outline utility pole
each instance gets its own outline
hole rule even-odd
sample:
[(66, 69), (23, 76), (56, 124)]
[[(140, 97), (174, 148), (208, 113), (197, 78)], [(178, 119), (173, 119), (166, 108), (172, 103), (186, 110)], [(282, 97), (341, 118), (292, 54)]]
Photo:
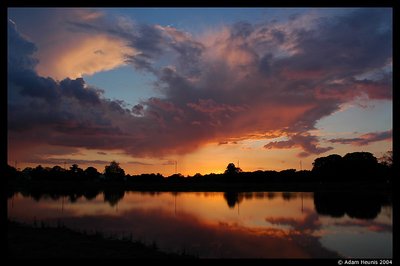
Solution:
[(177, 174), (177, 161), (175, 159), (175, 174)]

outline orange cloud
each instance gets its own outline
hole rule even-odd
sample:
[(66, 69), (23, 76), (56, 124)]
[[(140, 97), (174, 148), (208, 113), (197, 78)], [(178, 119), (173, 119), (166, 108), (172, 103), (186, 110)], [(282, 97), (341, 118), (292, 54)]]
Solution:
[[(45, 144), (103, 150), (122, 150), (131, 156), (152, 156), (161, 157), (173, 154), (187, 154), (208, 143), (264, 135), (269, 132), (287, 136), (289, 140), (267, 144), (265, 148), (301, 148), (304, 152), (298, 155), (320, 154), (332, 148), (319, 146), (319, 139), (311, 134), (317, 121), (337, 111), (341, 105), (364, 93), (371, 99), (382, 99), (391, 100), (391, 73), (379, 80), (358, 80), (353, 78), (372, 69), (382, 69), (392, 55), (391, 42), (390, 14), (384, 10), (373, 9), (350, 12), (345, 16), (332, 18), (321, 21), (312, 21), (313, 29), (303, 25), (294, 28), (296, 17), (284, 27), (278, 27), (273, 23), (252, 24), (244, 22), (220, 29), (203, 38), (195, 38), (176, 28), (151, 25), (131, 25), (129, 21), (107, 20), (98, 15), (76, 16), (66, 15), (65, 20), (59, 20), (61, 30), (41, 33), (46, 41), (38, 44), (39, 60), (38, 70), (44, 67), (54, 76), (68, 75), (74, 77), (114, 68), (125, 63), (125, 59), (135, 67), (152, 74), (156, 79), (155, 86), (162, 96), (141, 101), (132, 108), (122, 100), (103, 99), (99, 91), (86, 85), (83, 79), (59, 81), (36, 74), (34, 56), (35, 44), (21, 37), (14, 25), (9, 24), (8, 83), (9, 100), (8, 107), (9, 142), (14, 144), (23, 140)], [(378, 28), (380, 24), (386, 24), (387, 28)], [(362, 47), (356, 44), (362, 42)]]
[[(94, 31), (89, 32), (79, 31), (74, 28), (74, 23), (81, 25), (86, 25), (91, 23), (100, 24), (105, 23), (107, 19), (104, 12), (94, 9), (62, 8), (64, 9), (50, 8), (48, 9), (33, 9), (29, 10), (30, 24), (22, 27), (31, 27), (23, 33), (30, 40), (34, 42), (38, 49), (33, 56), (39, 60), (35, 70), (42, 76), (61, 80), (68, 77), (73, 78), (82, 77), (82, 75), (89, 75), (101, 71), (109, 70), (119, 66), (125, 63), (125, 57), (135, 55), (134, 49), (128, 46), (128, 41), (122, 38), (115, 36), (108, 32)], [(24, 10), (20, 16), (24, 16)]]
[(136, 54), (133, 48), (129, 47), (125, 41), (113, 38), (103, 34), (90, 36), (82, 36), (82, 37), (66, 43), (60, 46), (55, 46), (47, 50), (41, 50), (37, 53), (41, 63), (37, 66), (37, 72), (43, 76), (50, 76), (60, 80), (67, 77), (74, 78), (82, 77), (84, 75), (90, 75), (97, 72), (109, 70), (125, 64), (125, 60), (126, 56)]

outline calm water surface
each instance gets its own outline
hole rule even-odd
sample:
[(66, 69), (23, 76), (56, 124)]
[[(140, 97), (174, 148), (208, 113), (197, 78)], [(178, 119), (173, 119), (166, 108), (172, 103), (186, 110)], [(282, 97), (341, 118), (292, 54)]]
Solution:
[(61, 222), (69, 227), (86, 230), (90, 232), (101, 231), (107, 234), (120, 235), (132, 234), (134, 239), (139, 239), (149, 244), (155, 242), (160, 249), (167, 251), (185, 252), (207, 258), (325, 258), (343, 257), (356, 258), (392, 258), (392, 208), (390, 198), (384, 195), (355, 195), (346, 193), (274, 192), (235, 193), (211, 192), (165, 192), (155, 193), (133, 192), (108, 192), (81, 196), (71, 195), (67, 196), (51, 195), (24, 195), (17, 193), (8, 199), (8, 217), (13, 220), (31, 223), (35, 221), (45, 221), (50, 224)]

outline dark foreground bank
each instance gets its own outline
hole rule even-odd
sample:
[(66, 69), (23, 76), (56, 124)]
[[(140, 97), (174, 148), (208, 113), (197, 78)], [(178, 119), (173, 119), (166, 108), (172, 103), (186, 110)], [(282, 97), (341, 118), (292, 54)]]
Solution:
[(147, 246), (139, 242), (133, 242), (127, 239), (124, 240), (107, 238), (100, 234), (88, 234), (79, 232), (63, 227), (29, 226), (12, 221), (8, 221), (8, 230), (7, 234), (8, 246), (8, 257), (11, 258), (133, 258), (177, 259), (184, 258), (194, 258), (194, 257), (182, 254), (177, 254), (161, 252), (154, 246)]

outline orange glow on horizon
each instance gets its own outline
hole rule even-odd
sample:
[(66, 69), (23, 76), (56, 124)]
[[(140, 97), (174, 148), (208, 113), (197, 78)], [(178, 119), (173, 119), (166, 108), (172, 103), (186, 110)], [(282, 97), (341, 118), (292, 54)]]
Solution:
[[(149, 174), (154, 173), (159, 173), (166, 177), (175, 174), (175, 164), (171, 162), (177, 161), (176, 173), (179, 173), (185, 176), (192, 176), (198, 173), (203, 175), (213, 173), (219, 174), (224, 172), (228, 163), (233, 163), (244, 171), (249, 172), (260, 170), (274, 170), (279, 171), (287, 169), (306, 170), (311, 170), (313, 161), (318, 157), (327, 156), (327, 154), (314, 155), (304, 158), (298, 158), (297, 154), (301, 152), (301, 148), (281, 149), (274, 149), (268, 150), (262, 147), (270, 141), (274, 141), (280, 132), (270, 133), (270, 135), (275, 138), (267, 140), (256, 134), (252, 139), (242, 140), (231, 140), (220, 143), (213, 142), (207, 144), (193, 152), (185, 155), (176, 155), (160, 158), (136, 158), (123, 153), (119, 150), (104, 151), (98, 150), (90, 150), (81, 148), (77, 152), (70, 154), (48, 157), (49, 164), (46, 161), (34, 163), (25, 162), (14, 158), (23, 157), (35, 153), (35, 149), (24, 148), (22, 153), (18, 153), (8, 154), (8, 165), (15, 166), (21, 170), (27, 167), (35, 167), (40, 164), (44, 167), (51, 167), (58, 165), (67, 169), (74, 163), (78, 164), (80, 168), (85, 169), (90, 166), (95, 167), (101, 174), (104, 170), (104, 167), (114, 160), (120, 163), (126, 174), (135, 175), (145, 173)], [(385, 145), (384, 150), (391, 150), (391, 142), (384, 141), (369, 144), (364, 150), (374, 153), (377, 158), (383, 156), (382, 145)], [(349, 152), (347, 145), (334, 144), (336, 154), (343, 156)], [(52, 159), (57, 159), (59, 163), (51, 163)], [(64, 160), (68, 161), (64, 166)]]

